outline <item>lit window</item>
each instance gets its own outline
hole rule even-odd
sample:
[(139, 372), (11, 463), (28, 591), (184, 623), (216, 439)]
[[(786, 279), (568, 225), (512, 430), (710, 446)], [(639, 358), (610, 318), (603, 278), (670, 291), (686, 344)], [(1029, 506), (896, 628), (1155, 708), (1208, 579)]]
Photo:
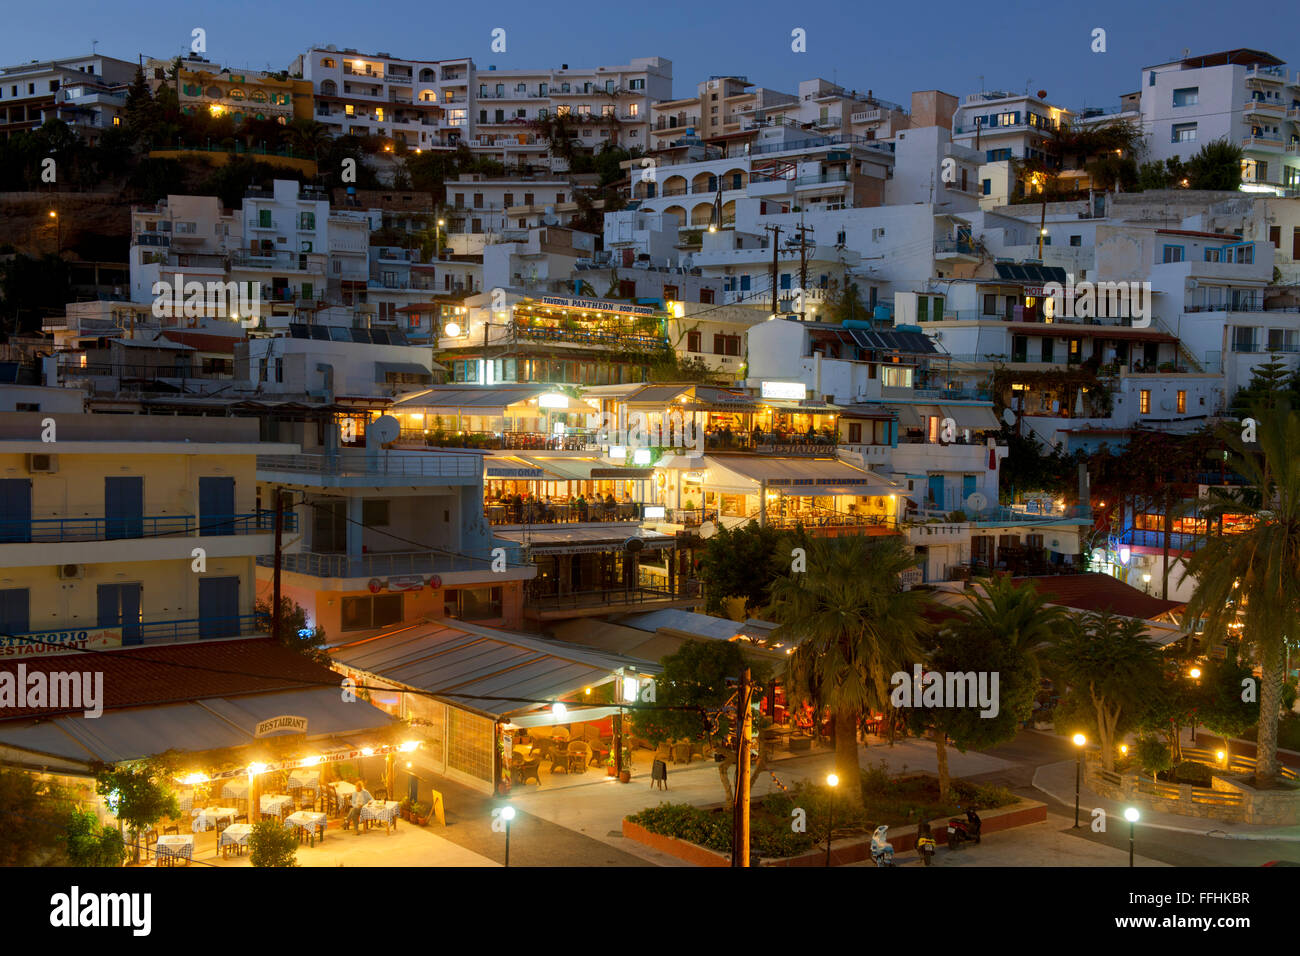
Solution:
[(1139, 391), (1139, 412), (1142, 414), (1150, 414), (1151, 395), (1150, 390), (1144, 389)]
[(1178, 390), (1176, 398), (1176, 407), (1179, 414), (1186, 414), (1186, 390)]

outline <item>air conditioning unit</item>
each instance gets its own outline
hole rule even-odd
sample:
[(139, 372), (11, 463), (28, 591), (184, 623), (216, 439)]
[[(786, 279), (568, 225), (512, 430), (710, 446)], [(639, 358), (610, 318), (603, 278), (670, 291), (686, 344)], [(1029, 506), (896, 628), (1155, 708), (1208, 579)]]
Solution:
[(58, 455), (41, 453), (34, 453), (28, 455), (28, 469), (30, 473), (35, 474), (43, 473), (48, 474), (56, 473), (58, 469)]
[(59, 566), (58, 575), (60, 579), (80, 579), (84, 578), (85, 572), (85, 565), (79, 564), (64, 564)]

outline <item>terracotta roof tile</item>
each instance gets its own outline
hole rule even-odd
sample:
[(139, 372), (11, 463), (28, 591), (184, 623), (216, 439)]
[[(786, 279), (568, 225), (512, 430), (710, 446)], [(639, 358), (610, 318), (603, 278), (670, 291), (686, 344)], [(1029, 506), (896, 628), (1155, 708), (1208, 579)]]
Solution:
[(1093, 572), (1078, 574), (1015, 578), (1014, 583), (1029, 582), (1048, 602), (1084, 611), (1107, 611), (1124, 616), (1152, 620), (1185, 607), (1183, 602), (1163, 600), (1145, 593), (1109, 575)]

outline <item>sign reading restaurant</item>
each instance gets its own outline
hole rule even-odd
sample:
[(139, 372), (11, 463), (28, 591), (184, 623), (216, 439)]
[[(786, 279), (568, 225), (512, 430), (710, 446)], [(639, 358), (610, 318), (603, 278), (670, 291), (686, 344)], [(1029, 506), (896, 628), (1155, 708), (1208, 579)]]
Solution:
[(255, 726), (254, 736), (258, 738), (279, 732), (286, 731), (293, 733), (306, 733), (308, 722), (306, 717), (285, 715), (272, 718), (260, 722)]
[(599, 300), (577, 298), (544, 296), (539, 300), (544, 305), (570, 309), (579, 309), (620, 314), (653, 316), (659, 314), (659, 310), (649, 306), (639, 306), (618, 302), (611, 302)]
[(88, 650), (102, 650), (122, 646), (121, 628), (92, 628), (63, 630), (39, 633), (0, 636), (0, 656), (47, 656), (67, 654)]

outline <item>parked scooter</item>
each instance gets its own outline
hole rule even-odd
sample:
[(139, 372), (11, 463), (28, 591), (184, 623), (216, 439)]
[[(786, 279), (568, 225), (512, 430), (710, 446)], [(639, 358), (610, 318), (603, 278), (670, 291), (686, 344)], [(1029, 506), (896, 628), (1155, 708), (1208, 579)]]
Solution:
[(888, 825), (881, 825), (874, 831), (871, 842), (871, 854), (873, 862), (879, 867), (895, 867), (894, 856), (894, 849), (887, 839)]
[(966, 821), (956, 817), (949, 820), (947, 826), (947, 838), (949, 849), (956, 850), (965, 842), (980, 843), (981, 835), (981, 820), (973, 808), (967, 808), (966, 813)]
[(936, 850), (936, 841), (933, 837), (930, 826), (928, 822), (921, 822), (918, 827), (916, 847), (924, 866), (932, 866), (932, 860)]

